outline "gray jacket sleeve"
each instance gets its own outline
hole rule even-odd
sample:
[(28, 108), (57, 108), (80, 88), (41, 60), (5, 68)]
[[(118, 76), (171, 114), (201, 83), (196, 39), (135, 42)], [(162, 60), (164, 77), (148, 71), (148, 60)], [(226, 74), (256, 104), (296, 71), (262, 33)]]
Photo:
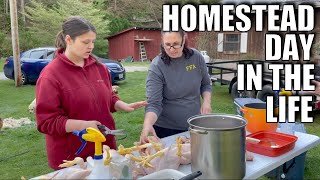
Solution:
[(162, 111), (163, 89), (163, 85), (164, 79), (161, 72), (157, 66), (154, 66), (156, 65), (152, 63), (150, 66), (148, 71), (148, 75), (146, 81), (146, 93), (148, 104), (146, 107), (145, 112), (154, 112), (158, 118)]
[(208, 74), (208, 69), (203, 56), (200, 53), (200, 66), (202, 77), (201, 86), (200, 90), (201, 94), (206, 91), (211, 92), (212, 92), (212, 84), (209, 73)]

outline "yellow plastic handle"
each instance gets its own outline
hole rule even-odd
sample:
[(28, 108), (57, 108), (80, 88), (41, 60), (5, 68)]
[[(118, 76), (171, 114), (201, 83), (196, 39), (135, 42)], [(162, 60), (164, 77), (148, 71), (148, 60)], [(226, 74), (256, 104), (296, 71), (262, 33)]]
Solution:
[(83, 134), (82, 137), (84, 139), (87, 141), (92, 142), (102, 142), (106, 141), (106, 140), (105, 136), (98, 130), (90, 127), (88, 128), (86, 128), (87, 134)]
[(102, 155), (102, 142), (105, 142), (106, 140), (105, 136), (98, 130), (93, 128), (86, 128), (87, 134), (83, 134), (82, 137), (82, 138), (86, 140), (87, 141), (96, 143), (95, 144), (95, 155)]

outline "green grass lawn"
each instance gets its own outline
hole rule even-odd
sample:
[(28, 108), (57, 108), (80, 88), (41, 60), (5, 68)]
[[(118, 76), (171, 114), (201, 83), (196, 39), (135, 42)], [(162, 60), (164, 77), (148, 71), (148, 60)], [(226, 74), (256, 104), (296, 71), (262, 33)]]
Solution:
[(0, 58), (0, 72), (3, 72), (3, 68), (5, 60), (5, 58)]
[[(15, 129), (3, 129), (0, 133), (0, 179), (18, 179), (22, 176), (26, 177), (27, 179), (53, 171), (47, 165), (44, 136), (36, 130), (35, 124), (30, 125)], [(33, 100), (35, 93), (35, 85), (29, 85), (18, 88), (14, 87), (14, 81), (8, 80), (0, 81), (0, 117), (4, 118), (13, 117), (15, 118), (28, 117), (34, 122), (35, 118), (33, 114), (28, 114), (28, 105)], [(132, 146), (134, 142), (139, 140), (144, 114), (144, 110), (140, 109), (132, 113), (117, 112), (113, 114), (118, 128), (127, 130), (128, 136), (125, 140), (118, 141), (118, 145), (122, 144), (125, 146)], [(138, 101), (145, 100), (145, 84), (146, 72), (135, 72), (131, 73), (127, 73), (127, 81), (117, 84), (120, 86), (119, 93), (120, 98), (128, 103)], [(228, 91), (227, 86), (221, 86), (215, 83), (213, 87), (212, 108), (215, 113), (229, 113), (234, 114), (235, 111), (233, 101)], [(320, 179), (320, 145), (308, 151), (305, 166), (305, 179)], [(314, 134), (320, 137), (320, 117), (316, 115), (316, 122), (312, 124), (306, 124), (308, 133)]]

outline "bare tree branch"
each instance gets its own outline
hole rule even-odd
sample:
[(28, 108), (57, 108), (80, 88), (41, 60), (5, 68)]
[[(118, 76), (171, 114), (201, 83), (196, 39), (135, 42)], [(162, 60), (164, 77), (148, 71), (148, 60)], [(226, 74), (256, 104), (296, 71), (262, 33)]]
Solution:
[(157, 23), (158, 23), (160, 28), (162, 27), (160, 22), (159, 22), (155, 12), (150, 1), (151, 0), (148, 0), (150, 8), (152, 12)]

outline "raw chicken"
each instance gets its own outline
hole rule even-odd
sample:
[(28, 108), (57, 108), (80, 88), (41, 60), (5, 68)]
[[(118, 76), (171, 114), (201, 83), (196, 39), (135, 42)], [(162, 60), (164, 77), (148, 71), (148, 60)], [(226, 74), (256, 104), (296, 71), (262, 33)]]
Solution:
[(86, 178), (91, 172), (91, 170), (84, 169), (78, 168), (70, 167), (63, 170), (57, 172), (51, 175), (48, 175), (40, 176), (39, 179), (43, 180), (47, 180), (64, 179), (86, 179)]
[(125, 156), (119, 154), (118, 151), (109, 148), (108, 146), (104, 145), (103, 148), (104, 164), (106, 166), (110, 166), (110, 171), (112, 175), (115, 179), (132, 179), (132, 173), (130, 164), (130, 160)]
[(68, 168), (64, 171), (63, 171), (53, 178), (54, 179), (86, 179), (86, 178), (91, 172), (91, 170), (78, 168), (71, 167), (69, 168)]
[(173, 144), (171, 150), (172, 148), (172, 153), (178, 156), (179, 158), (179, 162), (184, 165), (186, 164), (190, 164), (191, 162), (191, 149), (190, 140), (184, 136), (180, 136), (182, 137), (177, 137), (176, 142), (176, 144)]
[(154, 154), (159, 151), (163, 149), (164, 149), (164, 144), (160, 142), (158, 142), (158, 141), (154, 136), (150, 136), (149, 135), (148, 140), (150, 142), (143, 145), (139, 145), (141, 146), (145, 146), (145, 148), (139, 150), (140, 157), (141, 156), (145, 156)]
[(187, 138), (183, 137), (179, 137), (176, 141), (177, 143), (163, 149), (161, 149), (163, 145), (160, 143), (156, 143), (151, 140), (156, 140), (150, 137), (149, 141), (153, 146), (149, 146), (145, 149), (140, 150), (140, 157), (136, 157), (132, 155), (127, 155), (133, 162), (131, 163), (133, 172), (133, 178), (135, 178), (139, 175), (145, 175), (164, 169), (178, 169), (180, 164), (189, 164), (191, 161), (190, 142)]
[(148, 174), (164, 169), (178, 169), (178, 168), (180, 164), (179, 158), (176, 154), (172, 152), (173, 148), (170, 146), (158, 152), (161, 152), (161, 155), (158, 156), (151, 160), (150, 163), (153, 167), (145, 167), (145, 172)]
[[(76, 157), (74, 160), (70, 161), (65, 160), (63, 161), (64, 163), (59, 165), (59, 167), (69, 167), (65, 169), (63, 169), (57, 172), (50, 176), (49, 175), (41, 176), (40, 175), (39, 179), (85, 179), (91, 172), (91, 170), (87, 169), (83, 159), (79, 157)], [(78, 167), (71, 167), (75, 165), (78, 165)]]
[[(184, 136), (176, 137), (176, 143), (164, 148), (164, 146), (161, 142), (157, 142), (157, 139), (153, 137), (149, 137), (149, 143), (141, 145), (135, 144), (135, 146), (128, 148), (124, 148), (121, 144), (118, 148), (118, 150), (114, 150), (105, 145), (103, 147), (104, 166), (110, 166), (113, 177), (120, 179), (136, 179), (139, 175), (143, 176), (164, 169), (178, 169), (181, 164), (191, 164), (191, 146), (190, 139)], [(93, 165), (93, 161), (92, 157), (87, 157), (87, 164), (86, 166), (82, 158), (77, 157), (72, 161), (63, 160), (65, 162), (58, 167), (69, 167), (69, 168), (65, 170), (44, 179), (83, 179), (91, 173), (91, 168)], [(253, 154), (246, 151), (246, 161), (253, 161)], [(77, 164), (79, 167), (70, 167)]]
[(59, 165), (60, 168), (69, 167), (70, 167), (77, 164), (82, 169), (86, 169), (86, 166), (83, 159), (80, 157), (76, 157), (75, 159), (71, 161), (63, 160), (64, 163)]

